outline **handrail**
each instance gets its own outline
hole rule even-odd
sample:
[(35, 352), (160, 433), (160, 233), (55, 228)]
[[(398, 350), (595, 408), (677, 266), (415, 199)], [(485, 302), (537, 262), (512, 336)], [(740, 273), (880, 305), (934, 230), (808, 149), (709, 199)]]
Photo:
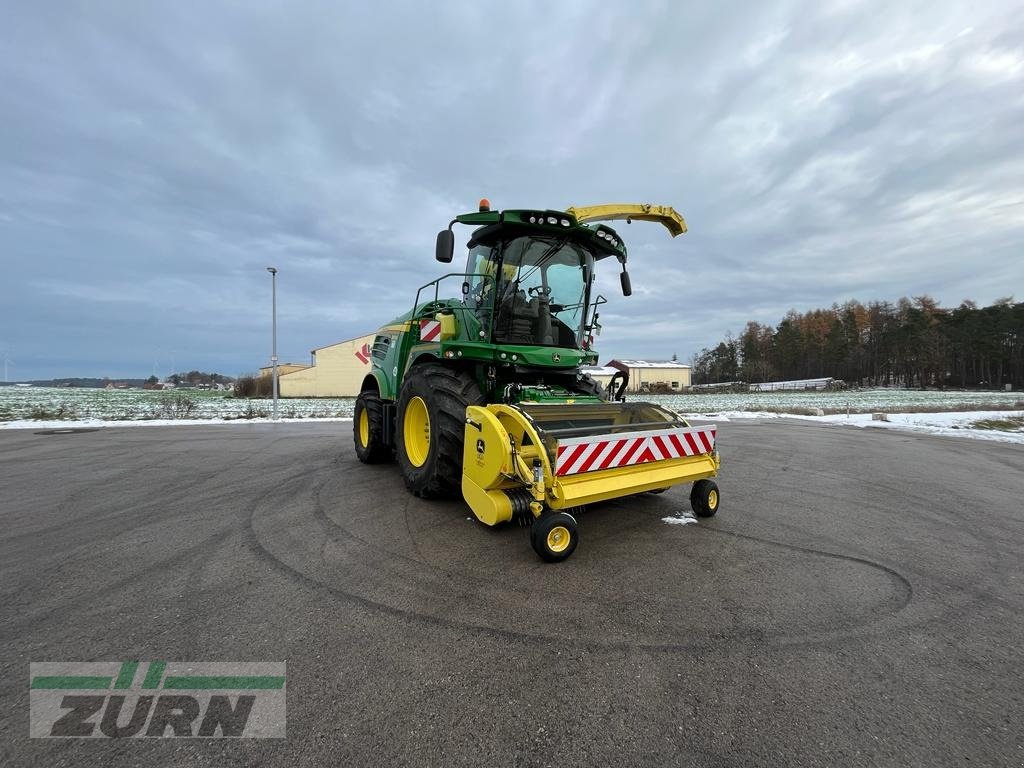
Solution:
[[(443, 275), (423, 285), (418, 289), (410, 315), (410, 320), (416, 319), (417, 311), (420, 306), (420, 297), (423, 291), (431, 286), (434, 286), (434, 294), (433, 303), (439, 303), (439, 287), (441, 282), (452, 277), (462, 278), (463, 284), (468, 283), (470, 278), (481, 278), (484, 284), (491, 283), (490, 295), (492, 299), (496, 293), (496, 281), (494, 276), (481, 273), (470, 273), (456, 272)], [(493, 329), (494, 316), (493, 307), (488, 313), (488, 325), (486, 329), (487, 339), (490, 340)], [(467, 305), (462, 307), (445, 307), (454, 311), (473, 312)]]

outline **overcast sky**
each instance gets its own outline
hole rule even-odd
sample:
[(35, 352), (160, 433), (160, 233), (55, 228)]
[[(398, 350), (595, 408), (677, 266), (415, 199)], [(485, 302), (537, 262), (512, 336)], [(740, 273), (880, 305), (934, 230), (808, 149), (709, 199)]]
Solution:
[(311, 3), (142, 2), (7, 3), (0, 52), (0, 351), (9, 355), (11, 380), (69, 375), (128, 377), (196, 368), (235, 374), (265, 365), (270, 353), (270, 278), (264, 267), (277, 265), (281, 359), (306, 361), (309, 349), (372, 331), (412, 304), (415, 287), (442, 272), (432, 255), (435, 232), (486, 195), (496, 208), (569, 206), (619, 201), (673, 204), (686, 218), (691, 232), (673, 240), (656, 224), (617, 225), (630, 250), (633, 297), (621, 297), (614, 264), (598, 279), (610, 302), (602, 316), (601, 359), (687, 357), (752, 319), (775, 324), (788, 309), (929, 293), (946, 306), (1024, 294), (1024, 19), (1021, 3), (906, 2), (522, 3)]

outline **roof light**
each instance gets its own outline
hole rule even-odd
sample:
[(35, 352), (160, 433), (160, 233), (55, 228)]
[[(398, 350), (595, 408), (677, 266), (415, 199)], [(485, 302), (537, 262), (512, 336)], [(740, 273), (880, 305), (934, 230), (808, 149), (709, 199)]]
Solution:
[(479, 212), (490, 212), (490, 201), (486, 198), (482, 198), (479, 202)]
[(530, 216), (529, 221), (532, 224), (536, 223), (536, 217), (534, 216)]
[(547, 216), (547, 223), (553, 225), (557, 224), (558, 222), (557, 218), (553, 216), (549, 216), (548, 218)]
[(563, 227), (569, 227), (570, 223), (568, 219), (564, 218), (563, 217), (560, 222)]

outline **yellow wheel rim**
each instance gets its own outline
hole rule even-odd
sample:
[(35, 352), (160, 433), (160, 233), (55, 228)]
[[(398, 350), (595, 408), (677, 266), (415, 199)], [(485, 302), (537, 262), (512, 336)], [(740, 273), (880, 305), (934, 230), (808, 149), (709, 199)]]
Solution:
[(563, 526), (556, 526), (551, 529), (547, 535), (547, 545), (549, 550), (556, 553), (561, 553), (567, 549), (571, 540), (571, 535), (568, 529)]
[(717, 508), (719, 499), (717, 490), (709, 490), (707, 501), (709, 509), (713, 510)]
[(406, 456), (412, 465), (418, 467), (422, 466), (428, 458), (430, 445), (430, 422), (428, 410), (426, 404), (422, 398), (416, 396), (411, 398), (406, 406), (403, 421), (404, 425), (403, 433)]
[(360, 444), (364, 447), (368, 447), (369, 441), (369, 422), (367, 410), (364, 408), (360, 414), (358, 424)]

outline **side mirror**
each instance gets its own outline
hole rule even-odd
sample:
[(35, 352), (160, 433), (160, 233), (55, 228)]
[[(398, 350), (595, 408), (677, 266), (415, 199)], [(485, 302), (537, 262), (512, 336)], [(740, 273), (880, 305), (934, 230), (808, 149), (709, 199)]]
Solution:
[(453, 260), (454, 250), (454, 232), (448, 228), (439, 232), (437, 236), (436, 243), (435, 257), (438, 262), (449, 263)]
[(621, 286), (623, 295), (627, 297), (631, 295), (632, 292), (631, 287), (630, 278), (627, 272), (624, 269), (620, 276)]

